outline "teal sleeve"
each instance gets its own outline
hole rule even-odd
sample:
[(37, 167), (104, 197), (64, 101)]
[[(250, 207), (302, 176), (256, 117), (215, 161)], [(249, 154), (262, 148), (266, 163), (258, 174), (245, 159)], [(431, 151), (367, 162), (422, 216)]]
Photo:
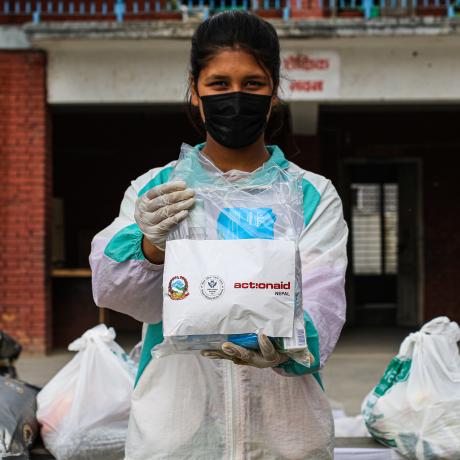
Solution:
[(145, 257), (142, 251), (142, 241), (143, 235), (137, 224), (132, 224), (123, 228), (112, 237), (107, 246), (104, 252), (106, 256), (118, 262), (123, 262), (129, 260), (144, 260)]
[(313, 362), (309, 368), (291, 359), (276, 367), (282, 368), (286, 373), (299, 376), (307, 374), (313, 374), (320, 384), (321, 385), (318, 372), (320, 365), (320, 361), (319, 340), (318, 333), (309, 314), (304, 310), (304, 317), (308, 348), (313, 357)]
[(136, 386), (143, 373), (145, 369), (152, 359), (152, 351), (155, 346), (159, 344), (163, 341), (162, 323), (161, 321), (158, 323), (148, 325), (142, 348), (140, 360), (137, 375), (135, 381), (135, 386)]

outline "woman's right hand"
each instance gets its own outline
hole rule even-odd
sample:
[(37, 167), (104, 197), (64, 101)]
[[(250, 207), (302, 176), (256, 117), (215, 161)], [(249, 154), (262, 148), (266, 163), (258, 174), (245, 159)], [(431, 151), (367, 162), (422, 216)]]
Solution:
[(154, 187), (137, 199), (135, 206), (134, 218), (145, 238), (154, 246), (164, 252), (166, 241), (166, 237), (171, 229), (188, 215), (188, 210), (195, 204), (195, 192), (191, 189), (186, 187), (185, 181), (174, 181)]

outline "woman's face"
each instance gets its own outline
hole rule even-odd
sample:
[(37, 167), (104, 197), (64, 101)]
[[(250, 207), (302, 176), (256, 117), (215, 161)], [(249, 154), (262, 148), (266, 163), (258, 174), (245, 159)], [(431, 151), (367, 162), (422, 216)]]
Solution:
[[(273, 92), (273, 81), (255, 59), (252, 55), (242, 50), (224, 50), (214, 56), (200, 72), (198, 80), (198, 92), (200, 96), (204, 96), (224, 93), (229, 92), (245, 92), (263, 95), (271, 95)], [(192, 96), (191, 101), (194, 106), (199, 107), (202, 120), (204, 121), (204, 114), (201, 100), (196, 92), (195, 86), (192, 81)], [(275, 96), (273, 96), (272, 105), (274, 101)]]

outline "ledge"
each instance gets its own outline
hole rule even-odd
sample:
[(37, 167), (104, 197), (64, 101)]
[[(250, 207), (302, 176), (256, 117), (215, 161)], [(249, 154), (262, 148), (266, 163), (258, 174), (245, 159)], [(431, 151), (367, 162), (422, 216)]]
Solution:
[[(272, 22), (281, 38), (330, 38), (410, 36), (435, 36), (460, 35), (460, 18), (418, 17), (403, 18), (378, 18), (370, 20), (341, 18), (292, 20), (288, 21), (274, 20)], [(125, 40), (154, 39), (189, 39), (200, 21), (194, 20), (185, 22), (169, 20), (171, 21), (131, 21), (120, 23), (112, 21), (75, 22), (71, 21), (57, 22), (27, 23), (22, 27), (32, 44), (50, 40), (101, 39), (121, 39)]]
[(52, 269), (51, 274), (52, 278), (91, 278), (91, 271), (90, 269), (80, 268), (76, 268), (72, 269)]

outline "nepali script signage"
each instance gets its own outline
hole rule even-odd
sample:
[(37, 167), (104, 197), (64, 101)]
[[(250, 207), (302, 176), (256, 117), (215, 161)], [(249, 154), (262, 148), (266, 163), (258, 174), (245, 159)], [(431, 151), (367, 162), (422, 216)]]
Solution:
[(340, 59), (338, 53), (334, 52), (323, 51), (301, 52), (286, 51), (281, 53), (282, 75), (282, 97), (287, 100), (314, 100), (335, 99), (339, 97), (340, 83)]

